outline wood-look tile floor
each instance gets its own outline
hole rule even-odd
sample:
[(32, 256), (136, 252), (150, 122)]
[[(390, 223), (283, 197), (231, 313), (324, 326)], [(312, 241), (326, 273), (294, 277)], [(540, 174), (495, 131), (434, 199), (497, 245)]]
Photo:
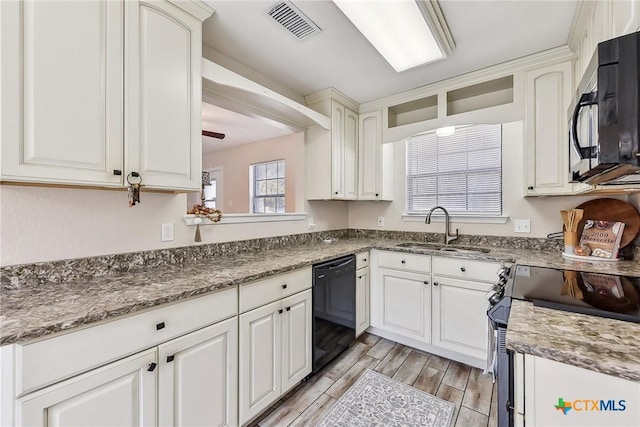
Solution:
[(399, 344), (374, 335), (365, 333), (342, 354), (317, 374), (291, 391), (253, 422), (251, 426), (313, 426), (323, 417), (366, 369), (371, 369), (455, 404), (455, 410), (451, 427), (496, 427), (496, 390), (490, 375), (483, 375), (481, 370), (473, 367)]

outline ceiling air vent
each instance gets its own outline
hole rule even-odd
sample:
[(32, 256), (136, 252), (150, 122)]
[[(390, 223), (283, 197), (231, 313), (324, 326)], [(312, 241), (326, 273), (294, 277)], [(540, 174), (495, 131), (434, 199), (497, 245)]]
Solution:
[(311, 36), (321, 31), (321, 29), (294, 5), (288, 1), (279, 1), (267, 10), (267, 14), (280, 24), (290, 33), (298, 39), (301, 40)]

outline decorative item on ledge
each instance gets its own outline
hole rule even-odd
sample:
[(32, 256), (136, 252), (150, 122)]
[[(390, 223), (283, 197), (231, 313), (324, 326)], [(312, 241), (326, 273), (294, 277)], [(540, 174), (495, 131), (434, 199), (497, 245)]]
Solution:
[(193, 221), (196, 226), (196, 230), (194, 238), (194, 242), (202, 242), (199, 225), (203, 222), (201, 215), (213, 222), (218, 222), (222, 217), (222, 213), (220, 210), (213, 208), (209, 208), (205, 206), (205, 202), (204, 187), (211, 184), (210, 176), (210, 172), (202, 171), (202, 178), (201, 204), (196, 204), (192, 206), (192, 208), (187, 211), (187, 214), (194, 214), (195, 218)]

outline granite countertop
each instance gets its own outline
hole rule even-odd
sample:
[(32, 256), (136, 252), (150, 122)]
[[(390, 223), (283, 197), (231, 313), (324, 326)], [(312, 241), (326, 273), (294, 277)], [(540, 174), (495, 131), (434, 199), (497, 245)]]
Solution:
[(518, 262), (523, 264), (640, 276), (640, 265), (634, 262), (602, 263), (595, 264), (565, 260), (557, 252), (506, 248), (489, 248), (489, 253), (446, 253), (433, 249), (420, 249), (400, 248), (396, 246), (401, 240), (361, 238), (334, 239), (331, 243), (315, 243), (202, 259), (196, 262), (188, 262), (95, 277), (89, 279), (65, 281), (61, 283), (46, 283), (14, 289), (3, 289), (0, 304), (0, 344), (22, 343), (62, 331), (192, 297), (218, 291), (342, 256), (373, 248), (435, 255), (511, 263)]
[(634, 381), (640, 381), (640, 324), (596, 317), (575, 313), (571, 313), (534, 306), (531, 302), (515, 300), (512, 303), (506, 338), (507, 349), (537, 356)]

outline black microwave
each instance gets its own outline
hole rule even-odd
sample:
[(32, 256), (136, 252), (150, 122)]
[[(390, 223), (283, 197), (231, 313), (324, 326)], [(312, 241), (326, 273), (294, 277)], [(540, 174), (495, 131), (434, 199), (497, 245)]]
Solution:
[(580, 84), (569, 112), (569, 164), (572, 182), (580, 182), (593, 185), (604, 184), (613, 185), (640, 184), (639, 122), (640, 112), (640, 31), (599, 43)]

